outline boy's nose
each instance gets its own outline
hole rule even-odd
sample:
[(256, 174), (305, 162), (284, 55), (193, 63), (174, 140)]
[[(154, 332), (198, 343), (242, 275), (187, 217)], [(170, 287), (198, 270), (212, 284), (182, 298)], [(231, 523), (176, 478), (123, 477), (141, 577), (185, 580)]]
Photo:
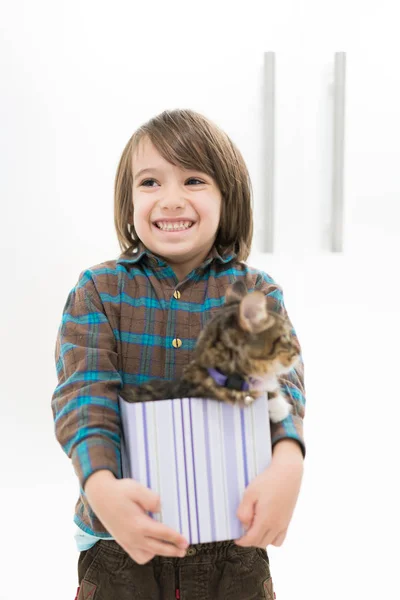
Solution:
[(177, 209), (182, 208), (185, 206), (185, 199), (181, 196), (178, 194), (174, 195), (166, 196), (164, 198), (160, 200), (160, 207), (164, 209), (170, 210), (172, 211)]
[(184, 207), (186, 203), (185, 194), (185, 190), (180, 183), (176, 182), (169, 182), (163, 189), (162, 197), (159, 202), (161, 208), (164, 208), (168, 210), (175, 210)]

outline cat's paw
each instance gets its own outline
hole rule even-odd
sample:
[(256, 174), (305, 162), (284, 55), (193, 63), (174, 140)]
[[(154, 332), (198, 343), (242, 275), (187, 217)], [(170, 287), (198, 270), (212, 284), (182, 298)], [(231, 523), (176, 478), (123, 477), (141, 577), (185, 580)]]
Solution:
[(269, 416), (270, 420), (275, 423), (282, 421), (291, 413), (292, 409), (292, 405), (287, 402), (283, 396), (278, 396), (268, 400)]

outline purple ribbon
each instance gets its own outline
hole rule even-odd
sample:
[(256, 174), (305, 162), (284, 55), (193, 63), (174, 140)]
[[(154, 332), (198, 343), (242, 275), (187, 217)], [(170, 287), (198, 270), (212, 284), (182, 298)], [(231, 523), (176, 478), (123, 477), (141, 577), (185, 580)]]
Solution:
[[(207, 370), (209, 374), (216, 382), (218, 384), (225, 387), (230, 387), (229, 385), (227, 386), (227, 381), (229, 376), (225, 375), (218, 370), (213, 368), (207, 368)], [(240, 376), (241, 379), (243, 379), (242, 384), (241, 390), (244, 391), (249, 390), (249, 384)]]

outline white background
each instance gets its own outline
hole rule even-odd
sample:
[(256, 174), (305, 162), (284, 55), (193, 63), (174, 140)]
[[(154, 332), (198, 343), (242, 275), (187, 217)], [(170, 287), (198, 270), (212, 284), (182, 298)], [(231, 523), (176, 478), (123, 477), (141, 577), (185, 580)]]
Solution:
[[(53, 2), (40, 0), (0, 4), (1, 122), (0, 236), (2, 249), (0, 445), (1, 564), (0, 599), (28, 598), (71, 600), (75, 595), (77, 552), (74, 546), (72, 518), (79, 488), (71, 465), (54, 438), (50, 401), (56, 384), (53, 346), (67, 295), (83, 269), (118, 256), (119, 249), (113, 227), (113, 184), (118, 161), (128, 139), (140, 124), (166, 108), (192, 108), (211, 118), (228, 133), (240, 148), (250, 169), (255, 195), (256, 233), (250, 263), (265, 270), (283, 286), (287, 307), (301, 341), (306, 365), (307, 410), (305, 424), (307, 455), (303, 487), (286, 540), (281, 548), (268, 547), (277, 600), (398, 598), (398, 451), (399, 391), (398, 380), (400, 216), (399, 129), (400, 83), (395, 2), (314, 2), (163, 4), (141, 7), (132, 2)], [(342, 255), (329, 253), (333, 52), (347, 51), (345, 190), (345, 246)], [(262, 63), (264, 50), (276, 51), (277, 69), (276, 191), (275, 254), (261, 254), (263, 189), (262, 116)]]

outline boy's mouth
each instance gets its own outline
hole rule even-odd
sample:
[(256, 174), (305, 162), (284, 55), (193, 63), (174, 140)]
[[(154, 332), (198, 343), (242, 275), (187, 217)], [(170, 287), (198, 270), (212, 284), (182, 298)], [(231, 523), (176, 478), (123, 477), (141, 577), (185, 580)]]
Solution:
[(190, 220), (185, 220), (181, 220), (173, 221), (161, 220), (153, 222), (154, 226), (161, 231), (166, 232), (182, 232), (188, 230), (193, 226), (194, 222)]

